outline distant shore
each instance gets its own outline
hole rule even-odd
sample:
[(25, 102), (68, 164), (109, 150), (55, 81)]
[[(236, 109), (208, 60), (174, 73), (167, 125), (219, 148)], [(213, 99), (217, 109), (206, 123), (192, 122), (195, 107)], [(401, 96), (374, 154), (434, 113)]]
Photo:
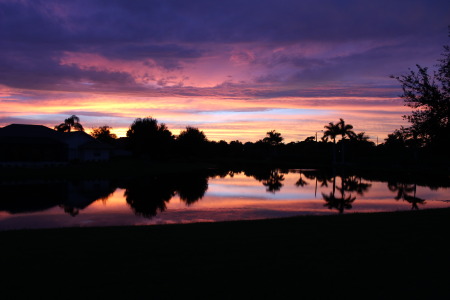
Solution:
[(450, 223), (450, 209), (433, 209), (416, 211), (325, 216), (308, 216), (280, 219), (153, 226), (24, 230), (0, 232), (2, 243), (1, 267), (6, 278), (2, 283), (2, 294), (11, 294), (17, 297), (36, 296), (74, 298), (83, 296), (88, 298), (122, 296), (132, 299), (172, 299), (182, 297), (219, 299), (287, 297), (318, 299), (342, 297), (375, 298), (382, 299), (400, 297), (407, 299), (444, 299), (450, 296), (448, 285), (450, 261), (448, 242), (448, 230)]
[(345, 170), (361, 172), (379, 172), (400, 173), (411, 172), (437, 174), (450, 174), (450, 168), (445, 165), (438, 166), (426, 164), (406, 165), (401, 165), (387, 163), (345, 164), (329, 164), (305, 163), (263, 160), (182, 160), (178, 159), (166, 160), (156, 160), (146, 159), (126, 158), (103, 162), (90, 162), (59, 164), (14, 165), (8, 165), (0, 166), (0, 180), (36, 178), (45, 179), (63, 178), (68, 179), (112, 178), (145, 176), (155, 174), (179, 172), (189, 172), (208, 169), (236, 169), (255, 168), (288, 169), (322, 169)]

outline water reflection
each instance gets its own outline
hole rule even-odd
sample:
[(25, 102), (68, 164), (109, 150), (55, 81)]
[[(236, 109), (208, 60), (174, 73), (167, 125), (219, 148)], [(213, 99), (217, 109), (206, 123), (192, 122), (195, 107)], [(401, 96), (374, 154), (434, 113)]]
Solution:
[[(382, 174), (358, 173), (342, 170), (287, 170), (264, 168), (244, 168), (228, 170), (223, 169), (205, 170), (200, 172), (175, 174), (165, 173), (146, 177), (117, 180), (106, 180), (52, 181), (0, 182), (0, 228), (4, 216), (37, 214), (41, 212), (60, 210), (66, 215), (88, 219), (86, 222), (93, 222), (91, 217), (84, 217), (82, 212), (87, 211), (98, 202), (108, 205), (113, 194), (116, 200), (122, 203), (132, 215), (149, 220), (159, 219), (162, 212), (174, 211), (192, 212), (191, 219), (216, 220), (211, 214), (222, 214), (225, 219), (239, 218), (245, 213), (251, 218), (260, 216), (269, 217), (283, 216), (285, 211), (292, 214), (305, 212), (304, 210), (342, 214), (350, 210), (354, 211), (368, 205), (377, 205), (367, 199), (390, 199), (389, 206), (394, 207), (393, 203), (405, 202), (412, 209), (418, 209), (428, 204), (425, 198), (429, 199), (429, 192), (423, 193), (424, 187), (429, 187), (427, 191), (450, 187), (449, 177), (444, 175), (396, 177), (392, 178)], [(228, 212), (221, 207), (229, 207), (231, 202), (236, 203)], [(443, 200), (450, 200), (450, 195), (447, 194)], [(173, 199), (179, 200), (177, 205)]]
[[(424, 205), (426, 203), (424, 199), (417, 197), (416, 196), (417, 185), (415, 184), (416, 183), (412, 184), (393, 182), (389, 182), (388, 185), (388, 189), (393, 192), (398, 194), (393, 198), (396, 200), (403, 200), (409, 203), (411, 203), (412, 207), (410, 208), (417, 210), (419, 209), (418, 204)], [(413, 193), (413, 195), (410, 194)]]
[[(352, 208), (352, 204), (356, 199), (355, 193), (358, 195), (362, 195), (370, 189), (371, 184), (363, 182), (362, 181), (361, 177), (357, 178), (356, 176), (340, 176), (341, 185), (340, 187), (336, 187), (336, 176), (333, 176), (332, 182), (333, 184), (332, 192), (328, 195), (322, 193), (323, 199), (327, 202), (323, 205), (331, 209), (337, 209), (341, 215), (347, 208), (347, 210)], [(336, 188), (340, 195), (340, 197), (336, 196)]]
[[(185, 174), (178, 179), (177, 186), (177, 193), (182, 201), (188, 206), (194, 203), (203, 198), (208, 188), (208, 175), (197, 173), (192, 174)], [(227, 176), (222, 174), (221, 174), (223, 176)]]
[(208, 188), (208, 178), (211, 174), (199, 173), (190, 173), (188, 174), (178, 174), (173, 176), (167, 175), (157, 175), (150, 177), (134, 179), (126, 182), (124, 195), (128, 204), (136, 215), (150, 218), (167, 209), (167, 203), (177, 194), (186, 205), (191, 205), (201, 199), (204, 195)]
[(277, 170), (271, 170), (268, 178), (262, 181), (263, 185), (267, 187), (267, 192), (276, 193), (274, 192), (280, 191), (280, 190), (283, 186), (282, 181), (284, 181), (284, 175), (282, 174)]
[(150, 218), (154, 216), (159, 212), (162, 212), (166, 210), (166, 205), (175, 194), (175, 187), (172, 180), (171, 180), (165, 176), (156, 176), (151, 178), (141, 178), (130, 181), (126, 183), (124, 195), (127, 203), (129, 205), (136, 215)]
[(4, 211), (11, 214), (28, 213), (43, 211), (55, 207), (61, 207), (67, 215), (76, 216), (81, 210), (87, 207), (97, 200), (106, 200), (113, 192), (117, 187), (107, 180), (87, 180), (85, 181), (53, 181), (49, 182), (31, 181), (0, 183), (1, 198), (0, 203), (0, 211)]
[[(284, 177), (283, 173), (288, 173), (288, 171), (282, 171), (278, 169), (258, 168), (251, 168), (241, 171), (247, 176), (252, 177), (263, 184), (267, 188), (266, 191), (272, 193), (279, 191), (283, 186)], [(232, 172), (236, 173), (236, 170)]]

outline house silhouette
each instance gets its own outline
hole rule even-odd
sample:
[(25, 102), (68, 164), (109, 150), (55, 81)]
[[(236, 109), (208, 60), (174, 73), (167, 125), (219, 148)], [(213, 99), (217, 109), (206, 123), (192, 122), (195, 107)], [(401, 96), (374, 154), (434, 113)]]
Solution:
[(88, 134), (82, 131), (68, 132), (59, 132), (42, 125), (12, 124), (0, 129), (0, 162), (58, 162), (81, 161), (102, 161), (109, 160), (113, 147), (97, 140)]

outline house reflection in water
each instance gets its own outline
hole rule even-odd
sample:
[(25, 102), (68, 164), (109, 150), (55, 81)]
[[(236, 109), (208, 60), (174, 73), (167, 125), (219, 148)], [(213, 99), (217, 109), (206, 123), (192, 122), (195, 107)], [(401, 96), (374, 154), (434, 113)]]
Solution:
[(0, 189), (2, 196), (0, 200), (0, 211), (4, 211), (13, 214), (37, 212), (43, 211), (55, 207), (62, 207), (65, 212), (73, 216), (77, 215), (79, 211), (87, 207), (95, 201), (105, 199), (114, 192), (116, 188), (107, 180), (85, 180), (81, 181), (33, 181), (11, 182), (0, 182)]

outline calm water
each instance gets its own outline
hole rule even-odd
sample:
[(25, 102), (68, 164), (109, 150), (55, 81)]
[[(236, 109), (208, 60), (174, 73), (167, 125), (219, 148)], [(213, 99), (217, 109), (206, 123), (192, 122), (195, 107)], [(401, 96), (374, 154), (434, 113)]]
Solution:
[(448, 176), (410, 175), (393, 178), (377, 175), (359, 175), (328, 172), (318, 172), (311, 170), (269, 170), (226, 171), (209, 170), (202, 173), (191, 173), (155, 176), (148, 178), (127, 179), (114, 181), (104, 180), (79, 181), (73, 182), (62, 181), (44, 182), (40, 181), (16, 182), (0, 182), (1, 197), (0, 202), (0, 230), (35, 228), (73, 227), (161, 224), (273, 218), (302, 215), (343, 214), (358, 212), (370, 212), (436, 208), (450, 206), (450, 181)]

